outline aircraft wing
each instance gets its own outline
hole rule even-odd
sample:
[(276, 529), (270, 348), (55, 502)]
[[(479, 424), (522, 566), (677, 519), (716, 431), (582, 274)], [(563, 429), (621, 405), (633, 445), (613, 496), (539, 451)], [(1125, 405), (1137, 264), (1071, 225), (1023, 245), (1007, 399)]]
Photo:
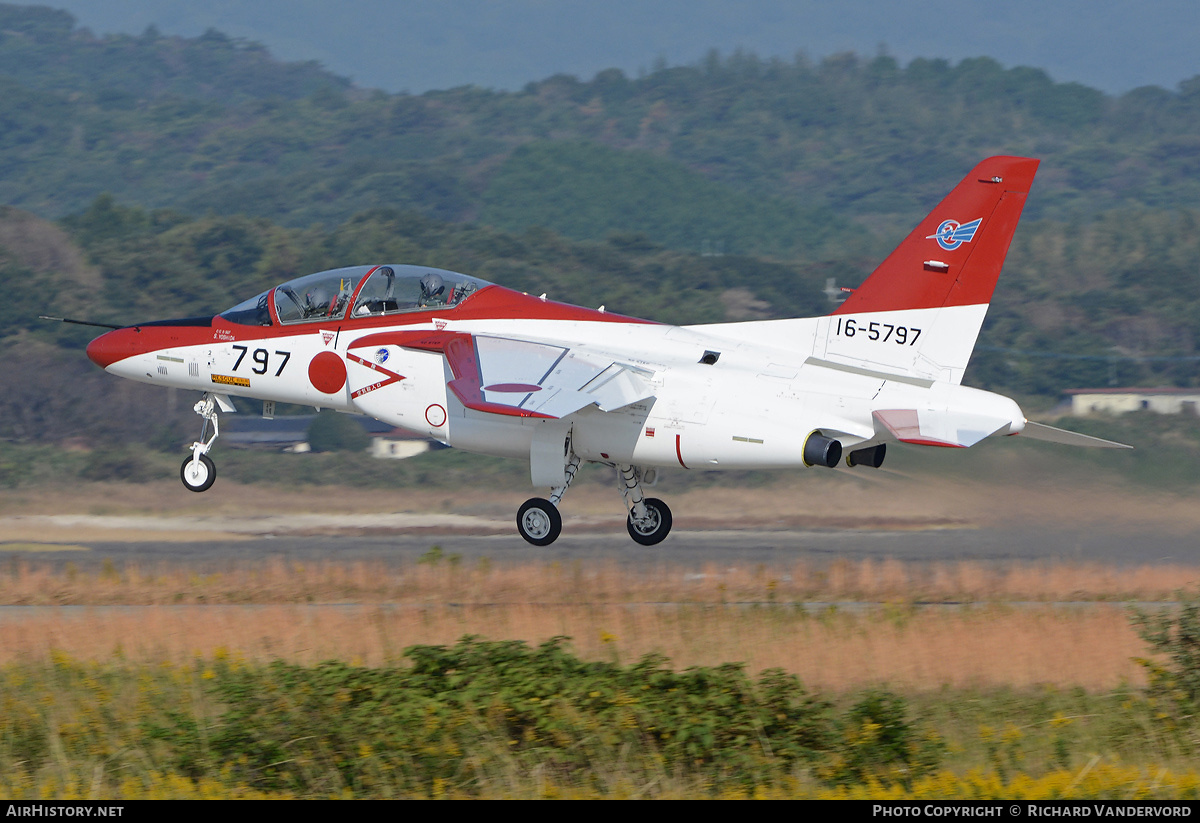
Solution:
[(651, 371), (614, 359), (611, 355), (581, 347), (496, 336), (449, 332), (395, 332), (371, 335), (355, 342), (352, 349), (392, 345), (444, 353), (453, 375), (447, 386), (465, 407), (483, 412), (522, 417), (560, 418), (591, 405), (611, 411), (654, 396)]

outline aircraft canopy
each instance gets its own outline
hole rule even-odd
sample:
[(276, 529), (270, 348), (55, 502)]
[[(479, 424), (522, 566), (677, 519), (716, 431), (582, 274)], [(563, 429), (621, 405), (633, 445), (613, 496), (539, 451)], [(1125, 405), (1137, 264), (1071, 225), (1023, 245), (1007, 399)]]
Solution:
[(319, 322), (423, 310), (452, 308), (489, 283), (481, 279), (441, 269), (407, 265), (345, 267), (321, 272), (291, 280), (241, 303), (222, 313), (225, 320), (244, 325), (273, 325), (273, 316), (282, 324)]

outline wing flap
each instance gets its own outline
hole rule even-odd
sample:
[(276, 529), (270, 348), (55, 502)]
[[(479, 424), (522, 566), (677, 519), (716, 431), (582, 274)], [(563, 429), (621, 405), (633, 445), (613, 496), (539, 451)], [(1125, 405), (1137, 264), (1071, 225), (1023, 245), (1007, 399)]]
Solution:
[(653, 376), (652, 372), (626, 364), (614, 362), (582, 386), (580, 392), (591, 396), (598, 407), (604, 412), (613, 411), (654, 396), (654, 388), (650, 381)]

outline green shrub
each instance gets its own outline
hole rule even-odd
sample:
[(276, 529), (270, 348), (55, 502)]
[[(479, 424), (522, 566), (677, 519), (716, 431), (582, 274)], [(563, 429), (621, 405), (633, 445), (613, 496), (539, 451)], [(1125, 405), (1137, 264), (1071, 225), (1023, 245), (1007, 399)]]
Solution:
[(841, 750), (821, 771), (821, 776), (829, 782), (846, 785), (874, 781), (885, 785), (896, 783), (909, 787), (913, 779), (933, 773), (940, 764), (945, 747), (939, 735), (931, 732), (922, 735), (914, 724), (909, 721), (907, 703), (899, 695), (883, 690), (871, 690), (847, 712), (841, 724), (842, 735)]
[(1200, 703), (1200, 596), (1190, 595), (1185, 597), (1177, 610), (1156, 614), (1135, 610), (1133, 622), (1139, 634), (1155, 654), (1166, 657), (1165, 661), (1142, 658), (1136, 661), (1146, 669), (1149, 682), (1148, 697), (1158, 707), (1158, 717), (1173, 728), (1192, 726)]
[[(436, 794), (436, 787), (449, 785), (461, 792), (507, 779), (541, 774), (559, 784), (599, 786), (613, 773), (647, 782), (664, 776), (701, 777), (717, 787), (771, 785), (836, 745), (835, 725), (828, 704), (807, 694), (795, 677), (776, 670), (752, 681), (738, 664), (674, 672), (660, 656), (648, 656), (632, 666), (582, 661), (566, 650), (564, 638), (555, 638), (534, 649), (519, 641), (482, 642), (468, 637), (453, 646), (417, 646), (405, 650), (412, 667), (363, 668), (333, 661), (309, 668), (278, 662), (266, 667), (221, 667), (212, 681), (217, 699), (228, 708), (207, 741), (218, 768), (230, 770), (239, 784), (311, 794), (349, 790), (369, 795)], [(156, 738), (177, 740), (190, 729), (157, 729)], [(194, 762), (174, 764), (185, 773)]]

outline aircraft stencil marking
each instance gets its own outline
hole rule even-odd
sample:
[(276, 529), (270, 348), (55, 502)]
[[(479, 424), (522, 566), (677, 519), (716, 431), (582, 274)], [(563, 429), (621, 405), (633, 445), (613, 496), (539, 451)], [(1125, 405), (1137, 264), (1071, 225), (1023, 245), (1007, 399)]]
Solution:
[[(348, 353), (346, 358), (353, 362), (385, 375), (386, 379), (369, 385), (352, 392), (351, 398), (355, 399), (371, 392), (405, 379), (405, 377), (352, 353)], [(382, 360), (386, 360), (386, 350), (379, 350), (385, 354)]]
[(446, 423), (447, 417), (445, 408), (438, 404), (432, 404), (425, 410), (425, 418), (427, 423), (434, 428), (440, 428)]
[(922, 329), (874, 321), (865, 321), (848, 318), (838, 318), (835, 334), (839, 336), (853, 337), (861, 333), (870, 341), (888, 342), (890, 340), (897, 345), (916, 345)]
[[(1037, 168), (1037, 159), (992, 156), (978, 164), (830, 316), (677, 327), (533, 297), (469, 275), (421, 266), (361, 265), (314, 273), (279, 284), (215, 316), (116, 327), (89, 343), (87, 356), (106, 371), (138, 381), (205, 392), (194, 408), (204, 425), (179, 473), (187, 489), (199, 492), (212, 486), (216, 468), (208, 454), (218, 435), (218, 413), (234, 411), (228, 394), (365, 414), (468, 451), (528, 460), (533, 484), (549, 490), (547, 498), (531, 498), (517, 510), (517, 529), (529, 543), (548, 546), (561, 532), (560, 504), (582, 462), (599, 462), (615, 469), (632, 540), (650, 546), (666, 538), (674, 522), (666, 502), (642, 495), (663, 468), (749, 469), (879, 468), (891, 443), (966, 449), (988, 437), (1017, 435), (1075, 446), (1129, 447), (1029, 421), (1012, 399), (961, 384)], [(968, 224), (942, 218), (944, 214), (980, 214)], [(166, 362), (188, 362), (187, 375), (166, 368)], [(293, 354), (308, 367), (285, 369)], [(931, 238), (944, 250), (929, 260)], [(682, 433), (689, 436), (688, 459), (682, 453)]]

